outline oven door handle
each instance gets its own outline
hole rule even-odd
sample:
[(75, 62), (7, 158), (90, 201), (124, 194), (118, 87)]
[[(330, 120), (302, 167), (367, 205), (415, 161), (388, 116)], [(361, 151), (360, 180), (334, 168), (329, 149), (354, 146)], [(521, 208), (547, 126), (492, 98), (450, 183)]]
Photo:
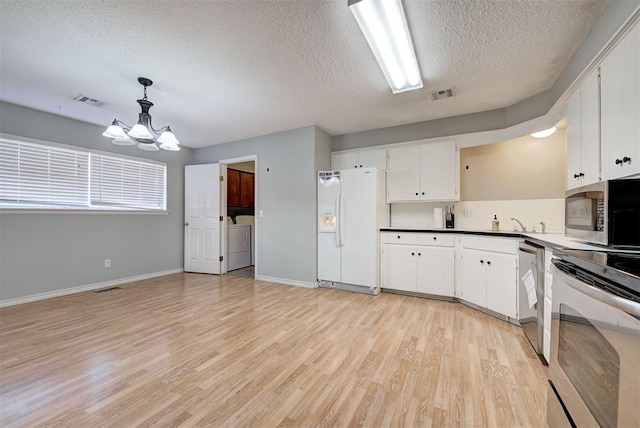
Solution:
[(629, 300), (604, 291), (599, 288), (590, 285), (571, 276), (560, 270), (555, 265), (551, 265), (551, 269), (553, 276), (561, 276), (565, 283), (576, 290), (593, 298), (607, 305), (615, 307), (640, 320), (640, 303)]

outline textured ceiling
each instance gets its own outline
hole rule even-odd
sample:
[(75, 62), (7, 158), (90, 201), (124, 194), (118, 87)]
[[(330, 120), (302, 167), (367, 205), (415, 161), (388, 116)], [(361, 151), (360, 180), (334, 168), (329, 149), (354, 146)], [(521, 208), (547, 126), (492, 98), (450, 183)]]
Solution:
[[(347, 5), (347, 0), (111, 1), (1, 0), (0, 5), (1, 56), (0, 61), (0, 100), (106, 126), (116, 117), (130, 124), (136, 121), (142, 89), (135, 78), (146, 75), (155, 82), (148, 92), (155, 127), (170, 124), (183, 145), (194, 148), (315, 124), (335, 135), (470, 113), (505, 107), (550, 88), (604, 11), (610, 0), (404, 0), (405, 7), (425, 86), (420, 90), (393, 95)], [(429, 100), (430, 91), (454, 87), (457, 97), (435, 102)], [(80, 93), (108, 104), (99, 108), (72, 101)]]

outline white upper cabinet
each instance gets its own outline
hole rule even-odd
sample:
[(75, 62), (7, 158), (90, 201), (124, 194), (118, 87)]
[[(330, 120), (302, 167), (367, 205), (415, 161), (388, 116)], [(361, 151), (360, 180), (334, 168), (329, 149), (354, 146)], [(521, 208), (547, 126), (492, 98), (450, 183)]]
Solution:
[(422, 199), (435, 200), (457, 200), (456, 187), (456, 175), (457, 171), (456, 164), (456, 150), (455, 143), (451, 142), (436, 142), (422, 145), (420, 150), (421, 168), (421, 193)]
[(332, 153), (332, 169), (337, 170), (359, 168), (375, 167), (379, 170), (383, 171), (386, 170), (387, 164), (387, 156), (386, 149), (382, 148), (383, 149), (370, 149), (354, 151)]
[(599, 96), (598, 70), (594, 70), (574, 93), (569, 100), (567, 106), (567, 190), (596, 182), (600, 179), (599, 168), (600, 157), (599, 140), (599, 113), (600, 109)]
[(606, 180), (623, 177), (640, 173), (640, 25), (636, 24), (634, 28), (626, 36), (607, 56), (601, 64), (601, 134), (602, 178)]
[(387, 202), (402, 201), (420, 201), (420, 167), (421, 163), (420, 152), (420, 146), (402, 146), (388, 149), (387, 191)]
[(411, 146), (393, 147), (388, 149), (387, 194), (387, 202), (430, 201), (445, 201), (458, 200), (457, 184), (458, 160), (455, 142), (434, 142)]

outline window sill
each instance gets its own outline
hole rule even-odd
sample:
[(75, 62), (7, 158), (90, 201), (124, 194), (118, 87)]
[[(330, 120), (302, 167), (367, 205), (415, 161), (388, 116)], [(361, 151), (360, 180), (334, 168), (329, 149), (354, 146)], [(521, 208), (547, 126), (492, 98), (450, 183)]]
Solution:
[(92, 215), (96, 214), (100, 215), (105, 214), (109, 215), (113, 214), (118, 215), (166, 215), (170, 214), (170, 210), (126, 210), (106, 209), (102, 210), (98, 209), (63, 209), (41, 208), (23, 209), (25, 208), (0, 208), (0, 214), (81, 214), (85, 215), (88, 214)]

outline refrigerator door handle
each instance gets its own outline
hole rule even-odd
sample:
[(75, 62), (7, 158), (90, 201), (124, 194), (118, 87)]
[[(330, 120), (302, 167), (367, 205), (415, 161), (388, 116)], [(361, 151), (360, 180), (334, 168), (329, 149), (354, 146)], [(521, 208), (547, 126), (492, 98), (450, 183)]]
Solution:
[(344, 246), (345, 242), (344, 229), (344, 199), (341, 195), (340, 197), (340, 201), (339, 218), (339, 228), (340, 242), (340, 246)]
[(336, 195), (335, 206), (336, 228), (335, 234), (336, 246), (339, 247), (341, 246), (340, 237), (340, 231), (341, 227), (340, 222), (340, 195)]

